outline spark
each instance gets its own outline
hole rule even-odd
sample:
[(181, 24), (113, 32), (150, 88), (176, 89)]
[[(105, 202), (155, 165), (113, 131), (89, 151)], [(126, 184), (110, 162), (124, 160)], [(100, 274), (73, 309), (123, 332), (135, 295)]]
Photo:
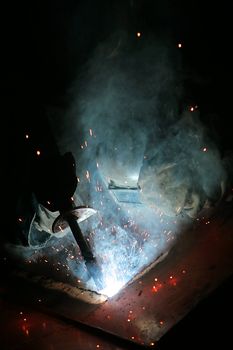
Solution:
[(29, 137), (28, 133), (27, 135), (26, 133), (25, 138), (28, 139)]
[(178, 45), (178, 48), (182, 48), (182, 43), (178, 43), (177, 47)]
[(137, 34), (136, 34), (139, 39), (141, 36), (141, 32), (137, 32)]
[(86, 170), (86, 177), (89, 182), (90, 180), (90, 174), (88, 170)]
[(190, 109), (191, 113), (192, 112), (194, 111), (194, 107), (191, 106)]
[(172, 279), (170, 282), (170, 283), (172, 286), (176, 286), (177, 284), (177, 283), (176, 279)]
[(40, 156), (41, 154), (40, 150), (37, 150), (36, 152), (37, 156)]
[(155, 284), (157, 285), (153, 285), (152, 290), (155, 294), (156, 293), (162, 288), (162, 284), (160, 283)]
[(207, 152), (207, 148), (205, 146), (202, 150), (203, 152)]

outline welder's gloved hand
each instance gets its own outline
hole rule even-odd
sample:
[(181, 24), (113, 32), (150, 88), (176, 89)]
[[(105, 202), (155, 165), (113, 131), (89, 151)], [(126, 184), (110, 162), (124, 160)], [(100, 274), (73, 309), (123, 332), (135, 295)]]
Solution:
[(66, 235), (68, 231), (63, 231), (63, 230), (57, 233), (53, 233), (53, 226), (54, 222), (59, 215), (59, 211), (57, 211), (53, 212), (49, 210), (42, 205), (38, 203), (35, 214), (33, 218), (29, 229), (28, 236), (28, 243), (30, 247), (37, 248), (43, 248), (52, 237), (60, 238)]
[(197, 191), (191, 190), (191, 186), (188, 177), (181, 179), (180, 180), (178, 175), (181, 164), (173, 163), (165, 164), (162, 167), (158, 168), (152, 165), (146, 164), (141, 169), (138, 183), (140, 188), (140, 197), (141, 201), (150, 207), (158, 209), (168, 216), (174, 216), (180, 214), (184, 209), (190, 217), (195, 217), (199, 211), (204, 205), (206, 198), (202, 190)]
[(31, 175), (31, 186), (30, 191), (26, 191), (26, 193), (22, 193), (19, 197), (16, 210), (18, 219), (17, 233), (19, 231), (20, 240), (23, 245), (39, 248), (43, 247), (52, 236), (61, 237), (67, 232), (53, 233), (53, 223), (58, 216), (60, 210), (66, 210), (73, 206), (72, 198), (76, 189), (77, 183), (75, 160), (71, 153), (69, 152), (62, 155), (56, 155), (52, 157), (39, 157), (33, 164)]
[(187, 115), (182, 119), (172, 128), (168, 132), (166, 137), (155, 149), (154, 155), (144, 161), (140, 171), (138, 183), (140, 190), (141, 201), (147, 205), (158, 209), (168, 216), (175, 216), (184, 211), (190, 217), (196, 217), (203, 208), (216, 205), (222, 197), (224, 193), (226, 184), (226, 173), (219, 153), (216, 146), (209, 140), (202, 125), (194, 117)]
[(52, 234), (52, 230), (53, 224), (55, 220), (59, 215), (59, 211), (55, 211), (55, 212), (50, 211), (46, 208), (40, 204), (38, 204), (38, 206), (36, 214), (34, 221), (34, 224), (37, 230), (40, 231), (44, 231), (49, 233)]

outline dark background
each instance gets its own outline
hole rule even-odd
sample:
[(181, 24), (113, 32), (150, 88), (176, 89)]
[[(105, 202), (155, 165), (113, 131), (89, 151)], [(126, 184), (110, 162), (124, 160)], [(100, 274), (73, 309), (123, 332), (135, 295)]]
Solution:
[[(184, 104), (197, 104), (201, 113), (201, 118), (214, 135), (222, 154), (233, 147), (231, 124), (232, 114), (232, 39), (230, 2), (224, 1), (219, 3), (197, 0), (186, 1), (182, 0), (167, 0), (163, 1), (149, 0), (67, 0), (51, 0), (47, 1), (34, 1), (29, 5), (23, 2), (9, 2), (3, 8), (2, 15), (3, 19), (2, 40), (3, 73), (4, 119), (8, 121), (10, 137), (6, 140), (9, 150), (15, 144), (14, 151), (9, 158), (15, 165), (15, 173), (19, 168), (27, 169), (28, 161), (35, 156), (35, 147), (46, 148), (48, 154), (55, 150), (45, 113), (47, 106), (67, 108), (70, 103), (67, 92), (72, 83), (81, 72), (85, 63), (91, 56), (95, 47), (116, 31), (123, 30), (135, 39), (137, 30), (142, 33), (142, 41), (152, 34), (158, 38), (168, 37), (175, 47), (180, 41), (183, 45), (181, 54), (183, 63)], [(31, 148), (25, 148), (25, 133), (31, 134)], [(17, 173), (18, 182), (20, 179)]]
[[(3, 8), (2, 51), (3, 65), (3, 119), (7, 121), (7, 135), (3, 150), (7, 160), (6, 175), (10, 181), (9, 196), (12, 204), (19, 190), (28, 180), (30, 166), (37, 146), (52, 153), (56, 147), (53, 143), (45, 111), (47, 106), (67, 107), (69, 102), (65, 93), (99, 42), (108, 38), (110, 34), (117, 30), (124, 30), (134, 37), (138, 30), (145, 36), (152, 34), (160, 36), (167, 33), (176, 46), (178, 42), (183, 42), (182, 57), (185, 74), (185, 100), (195, 102), (200, 108), (202, 121), (217, 133), (217, 141), (222, 154), (233, 148), (232, 127), (232, 18), (229, 1), (218, 2), (195, 0), (186, 1), (126, 0), (82, 0), (49, 0), (47, 1), (34, 1), (29, 4), (8, 2)], [(188, 347), (183, 338), (188, 335), (196, 346), (220, 346), (230, 341), (230, 331), (228, 318), (232, 313), (232, 281), (230, 280), (217, 291), (161, 340), (161, 348), (171, 348), (171, 346)], [(25, 143), (25, 133), (32, 135), (29, 148)]]
[[(186, 93), (188, 97), (197, 103), (202, 111), (213, 112), (218, 115), (220, 132), (228, 132), (231, 118), (231, 102), (232, 60), (231, 47), (232, 43), (230, 3), (226, 1), (216, 4), (210, 1), (201, 1), (167, 0), (163, 1), (147, 0), (95, 0), (88, 0), (84, 1), (76, 0), (50, 0), (48, 1), (35, 1), (29, 6), (23, 5), (23, 1), (17, 4), (11, 3), (3, 13), (5, 20), (3, 40), (5, 45), (3, 52), (6, 60), (4, 68), (6, 79), (4, 90), (9, 100), (9, 107), (13, 109), (12, 113), (17, 113), (16, 121), (24, 123), (23, 127), (27, 127), (30, 121), (32, 125), (38, 121), (38, 110), (45, 105), (58, 105), (66, 103), (66, 91), (78, 73), (82, 70), (82, 66), (91, 55), (95, 47), (117, 30), (124, 30), (134, 37), (137, 30), (143, 33), (142, 39), (152, 33), (160, 37), (169, 36), (176, 46), (178, 42), (183, 42), (182, 56), (185, 75)], [(224, 143), (230, 142), (226, 137)], [(41, 127), (39, 121), (36, 127)]]

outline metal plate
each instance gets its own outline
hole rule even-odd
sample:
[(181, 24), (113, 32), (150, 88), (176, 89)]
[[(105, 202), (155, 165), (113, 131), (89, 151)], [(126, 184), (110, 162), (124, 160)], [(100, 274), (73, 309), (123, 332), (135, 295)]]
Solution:
[(113, 189), (115, 190), (110, 190), (114, 195), (116, 197), (117, 201), (126, 203), (133, 204), (142, 205), (142, 204), (139, 198), (139, 193), (137, 189), (136, 190), (124, 189)]

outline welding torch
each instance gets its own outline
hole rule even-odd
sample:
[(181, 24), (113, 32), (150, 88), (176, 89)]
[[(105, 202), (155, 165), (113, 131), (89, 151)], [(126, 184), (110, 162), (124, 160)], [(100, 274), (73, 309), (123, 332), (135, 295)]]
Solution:
[(59, 232), (69, 227), (78, 246), (85, 263), (88, 273), (93, 279), (98, 290), (103, 289), (103, 281), (101, 269), (93, 253), (89, 244), (86, 240), (77, 221), (82, 221), (89, 216), (91, 216), (85, 213), (91, 210), (96, 212), (92, 209), (84, 206), (76, 207), (72, 196), (75, 191), (77, 184), (77, 180), (75, 168), (75, 161), (73, 155), (69, 152), (63, 155), (37, 161), (36, 173), (37, 180), (36, 184), (37, 184), (35, 193), (39, 203), (43, 206), (51, 211), (59, 211), (60, 215), (55, 220), (52, 226), (53, 233)]

